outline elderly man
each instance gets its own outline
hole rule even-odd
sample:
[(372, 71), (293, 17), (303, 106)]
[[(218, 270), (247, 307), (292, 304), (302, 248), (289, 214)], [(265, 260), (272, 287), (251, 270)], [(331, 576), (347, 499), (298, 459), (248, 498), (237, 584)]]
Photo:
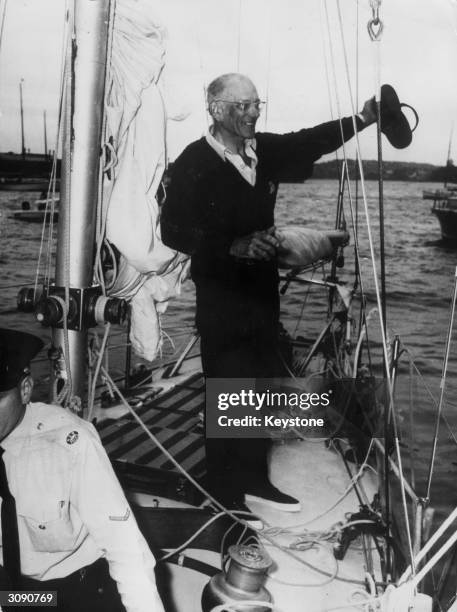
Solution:
[[(290, 180), (303, 180), (311, 176), (314, 162), (324, 154), (334, 151), (354, 134), (352, 117), (287, 134), (255, 133), (262, 105), (255, 87), (248, 77), (238, 74), (226, 74), (214, 80), (208, 87), (208, 107), (213, 123), (206, 136), (188, 146), (175, 161), (161, 220), (163, 242), (171, 247), (191, 255), (191, 274), (196, 286), (196, 325), (201, 337), (201, 350), (204, 375), (215, 378), (266, 378), (284, 375), (284, 368), (278, 353), (279, 317), (278, 273), (276, 255), (280, 245), (274, 229), (274, 210), (279, 182)], [(256, 501), (284, 511), (298, 511), (300, 506), (297, 500), (274, 487), (268, 478), (267, 459), (267, 439), (206, 439), (206, 453), (209, 491), (232, 508), (242, 507), (244, 501)], [(376, 108), (372, 99), (366, 102), (356, 121), (358, 131), (376, 120)]]
[(94, 611), (165, 612), (156, 588), (154, 570), (155, 561), (138, 527), (94, 427), (61, 407), (40, 403), (30, 403), (33, 384), (28, 365), (44, 344), (36, 336), (0, 328), (0, 495), (2, 499), (2, 568), (0, 590), (57, 591), (57, 610), (68, 612)]

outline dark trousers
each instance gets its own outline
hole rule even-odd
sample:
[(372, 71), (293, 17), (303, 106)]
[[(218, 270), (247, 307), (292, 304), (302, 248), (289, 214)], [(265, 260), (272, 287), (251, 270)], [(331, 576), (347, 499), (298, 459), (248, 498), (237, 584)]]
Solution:
[[(242, 501), (245, 493), (254, 485), (261, 485), (268, 480), (267, 456), (270, 445), (270, 440), (259, 438), (246, 439), (240, 438), (209, 439), (205, 440), (208, 487), (213, 495), (222, 502)], [(201, 334), (201, 351), (203, 372), (206, 377), (217, 378), (267, 378), (284, 375), (284, 370), (278, 352), (277, 336), (271, 334), (244, 337), (228, 336), (222, 341), (219, 334)]]
[(99, 559), (91, 565), (83, 568), (63, 578), (44, 581), (37, 580), (26, 577), (22, 578), (21, 591), (57, 591), (57, 607), (13, 606), (2, 606), (3, 610), (14, 612), (21, 610), (25, 612), (46, 610), (62, 612), (126, 612), (117, 589), (116, 583), (109, 574), (107, 560)]

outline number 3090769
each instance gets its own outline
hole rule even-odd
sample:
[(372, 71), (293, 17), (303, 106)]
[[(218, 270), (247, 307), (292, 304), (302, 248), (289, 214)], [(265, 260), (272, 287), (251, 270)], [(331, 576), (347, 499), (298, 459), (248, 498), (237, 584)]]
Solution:
[(15, 606), (57, 606), (57, 596), (56, 591), (0, 591), (0, 605)]

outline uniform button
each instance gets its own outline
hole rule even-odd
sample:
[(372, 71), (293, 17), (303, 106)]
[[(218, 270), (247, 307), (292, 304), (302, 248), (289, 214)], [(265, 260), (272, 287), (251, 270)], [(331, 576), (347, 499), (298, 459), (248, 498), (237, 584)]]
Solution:
[(39, 529), (45, 530), (46, 528), (46, 526), (42, 524), (40, 524), (39, 527)]

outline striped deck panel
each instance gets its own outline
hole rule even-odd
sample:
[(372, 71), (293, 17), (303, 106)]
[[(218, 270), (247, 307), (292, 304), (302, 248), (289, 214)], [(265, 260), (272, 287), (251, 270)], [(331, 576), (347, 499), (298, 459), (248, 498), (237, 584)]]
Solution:
[[(196, 428), (200, 423), (199, 412), (204, 410), (204, 381), (202, 375), (196, 374), (188, 380), (164, 393), (136, 410), (138, 415), (148, 428), (168, 451), (193, 477), (200, 478), (205, 472), (204, 430)], [(172, 463), (151, 440), (133, 417), (127, 415), (115, 421), (104, 421), (97, 426), (102, 442), (112, 462), (127, 463), (131, 466), (135, 466), (179, 473)]]

